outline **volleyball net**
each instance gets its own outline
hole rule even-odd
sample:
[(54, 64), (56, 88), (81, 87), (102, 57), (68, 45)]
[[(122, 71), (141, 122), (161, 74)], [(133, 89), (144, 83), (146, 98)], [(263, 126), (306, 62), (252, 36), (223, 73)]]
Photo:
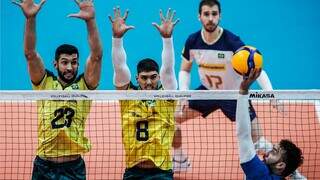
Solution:
[[(130, 110), (130, 103), (124, 108), (120, 108), (121, 102), (144, 102), (156, 108), (169, 103), (155, 103), (159, 102), (170, 102), (192, 100), (210, 101), (215, 100), (235, 100), (238, 96), (238, 91), (67, 91), (0, 91), (0, 179), (30, 179), (39, 141), (37, 136), (58, 136), (59, 132), (64, 131), (73, 126), (73, 123), (80, 123), (74, 120), (80, 113), (79, 119), (86, 116), (84, 134), (90, 140), (90, 144), (84, 144), (81, 148), (91, 146), (91, 150), (83, 155), (86, 165), (87, 179), (121, 179), (126, 167), (124, 141), (122, 135), (129, 132), (121, 121), (121, 114), (126, 113), (128, 120), (136, 121), (134, 117), (141, 117), (148, 123), (148, 117), (143, 117), (139, 109)], [(277, 143), (282, 139), (290, 139), (302, 149), (304, 157), (304, 163), (298, 170), (309, 179), (320, 179), (320, 173), (320, 117), (320, 91), (314, 90), (306, 91), (275, 91), (271, 92), (251, 91), (249, 97), (256, 112), (264, 137), (273, 143)], [(182, 147), (188, 156), (191, 166), (187, 171), (174, 173), (175, 179), (243, 179), (243, 173), (239, 164), (238, 146), (236, 137), (235, 124), (224, 115), (220, 109), (203, 118), (200, 116), (185, 122), (180, 125), (182, 132)], [(157, 118), (151, 118), (149, 124), (139, 124), (133, 131), (140, 144), (147, 142), (149, 137), (153, 137), (152, 131), (156, 132), (152, 123), (156, 123)], [(42, 144), (54, 143), (52, 138), (40, 138)], [(41, 123), (51, 118), (50, 123), (42, 129), (38, 128)], [(78, 137), (82, 131), (68, 133), (68, 137)], [(166, 106), (159, 109), (173, 114)], [(171, 135), (158, 129), (165, 136), (172, 139)], [(45, 133), (53, 130), (56, 134)], [(42, 154), (45, 155), (46, 149), (42, 149)], [(273, 107), (277, 101), (278, 109)], [(42, 109), (42, 115), (38, 109)], [(131, 112), (132, 118), (130, 114), (126, 110)]]

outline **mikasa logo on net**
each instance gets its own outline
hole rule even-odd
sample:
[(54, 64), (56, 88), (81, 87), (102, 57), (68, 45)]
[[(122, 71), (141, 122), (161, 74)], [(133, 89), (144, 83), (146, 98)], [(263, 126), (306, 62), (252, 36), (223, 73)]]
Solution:
[(262, 93), (257, 92), (253, 93), (250, 93), (249, 98), (253, 98), (262, 99), (266, 98), (267, 99), (274, 99), (275, 97), (276, 96), (272, 93)]

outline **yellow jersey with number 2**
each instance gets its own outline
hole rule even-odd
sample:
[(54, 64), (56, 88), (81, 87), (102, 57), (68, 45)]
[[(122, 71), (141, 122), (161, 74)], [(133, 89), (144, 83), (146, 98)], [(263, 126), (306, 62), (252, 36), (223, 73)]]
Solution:
[[(77, 101), (73, 100), (69, 101), (61, 100), (37, 100), (38, 116), (38, 140), (37, 155), (41, 157), (57, 157), (87, 153), (91, 148), (91, 144), (84, 134), (85, 124), (89, 111), (90, 111), (91, 101), (85, 100)], [(76, 90), (88, 90), (83, 75), (81, 75), (71, 84), (66, 87), (63, 87), (58, 80), (51, 72), (47, 71), (46, 74), (39, 85), (33, 85), (33, 90), (63, 90), (67, 91)]]

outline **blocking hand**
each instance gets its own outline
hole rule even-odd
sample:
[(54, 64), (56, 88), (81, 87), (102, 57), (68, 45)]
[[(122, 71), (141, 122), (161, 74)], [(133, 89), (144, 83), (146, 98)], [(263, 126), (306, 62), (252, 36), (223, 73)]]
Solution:
[(41, 0), (39, 4), (36, 4), (32, 1), (34, 0), (12, 0), (12, 4), (13, 3), (21, 8), (24, 14), (27, 19), (30, 18), (35, 17), (40, 10), (42, 6), (46, 1), (47, 0)]
[(110, 15), (108, 16), (111, 23), (112, 23), (112, 27), (113, 37), (116, 38), (122, 38), (123, 36), (128, 30), (133, 29), (134, 29), (134, 26), (129, 26), (125, 24), (125, 22), (128, 16), (129, 11), (127, 9), (125, 12), (123, 16), (121, 16), (121, 14), (120, 7), (118, 7), (113, 9), (114, 11), (114, 17), (113, 19)]
[(160, 16), (161, 24), (159, 25), (156, 23), (152, 23), (153, 27), (154, 25), (160, 33), (163, 38), (170, 38), (172, 35), (173, 30), (175, 26), (179, 21), (179, 19), (178, 19), (174, 21), (173, 20), (176, 13), (177, 12), (173, 11), (169, 8), (167, 11), (166, 17), (163, 16), (162, 10), (160, 10)]

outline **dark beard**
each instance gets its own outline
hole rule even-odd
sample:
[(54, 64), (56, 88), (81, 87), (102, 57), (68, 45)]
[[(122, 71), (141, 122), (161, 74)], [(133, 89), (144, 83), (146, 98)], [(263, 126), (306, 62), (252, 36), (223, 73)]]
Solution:
[(67, 79), (64, 77), (62, 72), (58, 70), (58, 76), (61, 80), (67, 84), (70, 84), (76, 79), (77, 71), (75, 72), (73, 78), (71, 79)]
[(213, 30), (205, 28), (207, 27), (203, 28), (206, 29), (204, 30), (210, 33), (212, 33), (217, 29), (218, 25), (216, 25), (213, 29)]

